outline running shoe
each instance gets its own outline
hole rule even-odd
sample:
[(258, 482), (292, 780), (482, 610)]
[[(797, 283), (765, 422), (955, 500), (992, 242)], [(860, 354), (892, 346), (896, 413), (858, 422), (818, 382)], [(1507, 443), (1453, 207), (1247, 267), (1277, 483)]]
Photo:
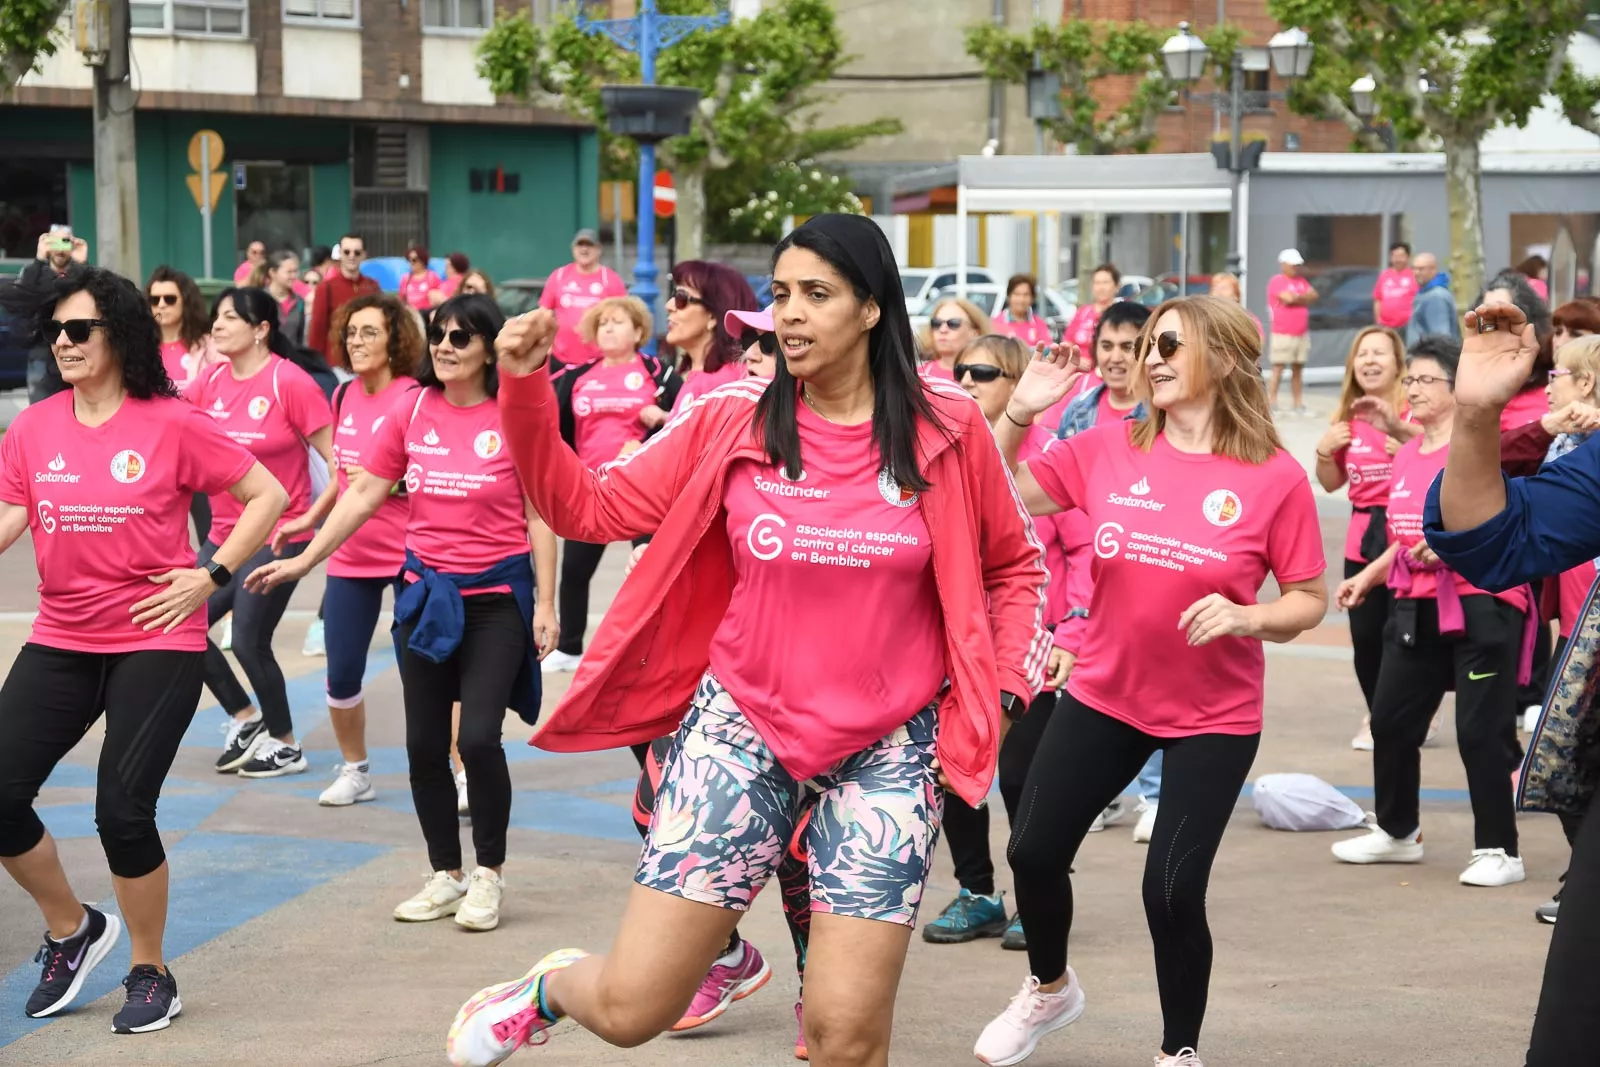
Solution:
[(262, 736), (249, 758), (239, 769), (240, 776), (247, 778), (269, 778), (304, 773), (309, 765), (300, 747), (283, 742), (269, 736)]
[(1093, 833), (1100, 832), (1119, 821), (1126, 813), (1127, 802), (1119, 796), (1111, 802), (1092, 822), (1088, 832)]
[(450, 1027), (447, 1038), (447, 1055), (453, 1067), (496, 1067), (524, 1045), (545, 1043), (547, 1031), (561, 1019), (546, 1009), (542, 992), (543, 979), (551, 972), (566, 968), (589, 954), (581, 950), (565, 949), (550, 953), (519, 979), (480, 990), (462, 1006)]
[(1158, 812), (1158, 804), (1144, 800), (1141, 796), (1136, 809), (1139, 816), (1132, 833), (1132, 841), (1139, 844), (1148, 844), (1152, 839)]
[(1164, 1054), (1156, 1056), (1154, 1060), (1154, 1067), (1204, 1067), (1196, 1051), (1192, 1048), (1182, 1048), (1177, 1054), (1169, 1056)]
[(1374, 748), (1374, 742), (1371, 731), (1371, 714), (1365, 716), (1357, 733), (1351, 742), (1351, 748), (1356, 751), (1371, 752)]
[(1526, 877), (1524, 861), (1518, 856), (1510, 856), (1504, 848), (1473, 850), (1471, 862), (1458, 878), (1461, 885), (1483, 887), (1500, 887), (1523, 882)]
[(1535, 917), (1538, 922), (1553, 925), (1557, 923), (1562, 890), (1558, 888), (1551, 900), (1536, 908)]
[(396, 907), (393, 913), (395, 920), (405, 922), (423, 922), (436, 920), (456, 913), (468, 890), (468, 882), (466, 878), (459, 879), (453, 878), (448, 871), (437, 871), (429, 875), (422, 890)]
[(1521, 728), (1523, 733), (1532, 734), (1536, 731), (1543, 706), (1537, 705), (1530, 705), (1525, 708), (1521, 720)]
[(734, 964), (714, 963), (703, 980), (685, 1014), (670, 1030), (675, 1034), (701, 1027), (723, 1014), (733, 1002), (744, 999), (759, 990), (771, 977), (770, 967), (755, 946), (741, 939), (739, 948), (741, 955)]
[(1391, 837), (1373, 822), (1365, 835), (1336, 842), (1332, 847), (1333, 856), (1342, 862), (1354, 864), (1415, 863), (1422, 861), (1424, 853), (1420, 829), (1403, 838)]
[(559, 673), (565, 673), (575, 671), (581, 659), (580, 655), (566, 653), (558, 650), (550, 653), (541, 663), (541, 669), (544, 674)]
[(463, 770), (455, 774), (455, 778), (458, 806), (458, 816), (468, 816), (471, 812), (468, 798), (466, 774)]
[(326, 657), (324, 620), (316, 619), (310, 624), (303, 642), (302, 655), (306, 657)]
[(319, 795), (318, 803), (323, 806), (348, 806), (358, 803), (375, 800), (375, 791), (372, 785), (369, 771), (356, 764), (342, 763), (339, 767), (339, 773), (334, 782)]
[(479, 866), (473, 869), (469, 875), (467, 893), (455, 913), (455, 924), (465, 929), (482, 932), (495, 929), (499, 923), (504, 884), (502, 877), (490, 868)]
[(974, 1047), (974, 1055), (979, 1061), (992, 1067), (1006, 1067), (1020, 1063), (1032, 1054), (1043, 1037), (1076, 1021), (1084, 1012), (1086, 1001), (1074, 971), (1068, 966), (1066, 974), (1069, 983), (1058, 993), (1042, 993), (1037, 977), (1029, 976), (1003, 1013), (986, 1025)]
[(182, 1006), (175, 980), (170, 971), (163, 973), (152, 965), (142, 964), (134, 966), (122, 983), (126, 990), (125, 1004), (113, 1018), (113, 1031), (119, 1034), (147, 1033), (167, 1028), (171, 1020), (181, 1014)]
[(1025, 951), (1027, 947), (1027, 942), (1019, 912), (1007, 927), (1002, 937), (1001, 946), (1003, 950)]
[(264, 736), (265, 725), (261, 713), (257, 711), (254, 718), (245, 720), (231, 719), (223, 728), (226, 736), (223, 751), (214, 765), (219, 773), (236, 772), (249, 760), (257, 743)]
[(1311, 417), (1311, 411), (1306, 405), (1299, 405), (1294, 408), (1292, 413), (1295, 417), (1302, 418), (1306, 418)]
[(795, 1005), (795, 1011), (797, 1023), (797, 1034), (794, 1049), (794, 1056), (797, 1060), (808, 1061), (809, 1055), (803, 1025), (803, 1005), (798, 1001)]
[(937, 918), (923, 927), (922, 936), (925, 942), (940, 944), (965, 943), (981, 937), (998, 937), (1004, 934), (1008, 921), (1001, 894), (985, 896), (972, 893), (966, 889), (961, 889), (956, 897)]
[(25, 1014), (31, 1018), (47, 1017), (68, 1006), (80, 991), (86, 978), (111, 950), (120, 936), (123, 925), (117, 916), (104, 913), (90, 905), (84, 905), (88, 922), (82, 932), (60, 941), (53, 940), (47, 932), (33, 962), (43, 965), (41, 977), (25, 1006)]

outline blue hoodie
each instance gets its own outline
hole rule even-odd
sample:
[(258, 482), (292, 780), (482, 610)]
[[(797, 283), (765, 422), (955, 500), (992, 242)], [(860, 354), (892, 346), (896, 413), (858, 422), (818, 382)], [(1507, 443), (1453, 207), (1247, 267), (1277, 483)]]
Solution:
[(1458, 309), (1450, 289), (1450, 274), (1446, 271), (1440, 271), (1428, 282), (1421, 287), (1415, 297), (1411, 317), (1406, 329), (1405, 340), (1408, 348), (1413, 345), (1423, 336), (1431, 334), (1444, 334), (1460, 340)]

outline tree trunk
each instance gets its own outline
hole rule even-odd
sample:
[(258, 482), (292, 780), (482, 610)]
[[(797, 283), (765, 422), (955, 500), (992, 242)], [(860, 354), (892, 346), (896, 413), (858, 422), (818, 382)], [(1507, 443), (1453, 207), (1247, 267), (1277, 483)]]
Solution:
[(692, 166), (678, 166), (673, 172), (677, 196), (675, 216), (674, 262), (703, 259), (706, 204), (705, 180), (706, 171), (703, 165)]
[(51, 0), (50, 6), (39, 15), (36, 25), (41, 30), (35, 44), (41, 47), (31, 50), (25, 47), (19, 51), (7, 51), (0, 54), (0, 96), (7, 94), (32, 68), (42, 49), (43, 43), (56, 31), (60, 19), (67, 7), (67, 0)]
[(1106, 227), (1106, 216), (1102, 213), (1087, 213), (1080, 216), (1080, 232), (1078, 246), (1076, 270), (1078, 282), (1078, 303), (1083, 304), (1091, 301), (1093, 271), (1103, 262)]
[(1458, 308), (1467, 309), (1481, 292), (1484, 280), (1484, 255), (1480, 176), (1480, 154), (1477, 140), (1446, 137), (1444, 143), (1446, 188), (1451, 244), (1449, 263), (1453, 292)]

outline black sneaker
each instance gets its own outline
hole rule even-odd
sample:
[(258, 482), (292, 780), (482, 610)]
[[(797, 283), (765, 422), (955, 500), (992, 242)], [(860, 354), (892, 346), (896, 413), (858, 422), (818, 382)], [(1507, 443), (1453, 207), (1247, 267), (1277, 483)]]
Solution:
[(216, 762), (216, 770), (220, 773), (236, 772), (248, 760), (255, 745), (265, 729), (264, 718), (258, 716), (256, 719), (247, 721), (232, 720), (229, 724), (223, 752)]
[(127, 992), (126, 1002), (113, 1018), (113, 1031), (119, 1034), (147, 1033), (167, 1028), (171, 1020), (181, 1013), (182, 1007), (174, 977), (169, 970), (164, 974), (151, 964), (135, 965), (122, 983)]
[[(1564, 885), (1553, 894), (1552, 899), (1536, 908), (1535, 917), (1538, 922), (1553, 925), (1557, 923), (1558, 919), (1560, 901)], [(1563, 883), (1567, 875), (1563, 874), (1561, 879)]]
[(28, 1017), (39, 1018), (49, 1016), (68, 1006), (77, 995), (90, 972), (105, 958), (120, 936), (123, 923), (115, 916), (106, 914), (85, 904), (88, 921), (88, 928), (79, 935), (57, 942), (46, 933), (44, 942), (33, 961), (44, 965), (41, 979), (26, 1004), (25, 1013)]
[(308, 769), (308, 764), (300, 747), (287, 744), (269, 736), (261, 739), (247, 760), (239, 769), (239, 776), (249, 778), (267, 778), (302, 773)]

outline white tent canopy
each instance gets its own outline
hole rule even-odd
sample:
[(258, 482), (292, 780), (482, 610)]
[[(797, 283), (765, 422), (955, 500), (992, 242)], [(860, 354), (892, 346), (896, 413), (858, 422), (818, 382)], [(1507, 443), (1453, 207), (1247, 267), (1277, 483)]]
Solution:
[(1189, 213), (1225, 212), (1230, 209), (1230, 174), (1218, 168), (1211, 154), (1180, 154), (1157, 156), (1023, 156), (961, 157), (958, 167), (958, 212), (1046, 211), (1065, 214), (1102, 213)]

